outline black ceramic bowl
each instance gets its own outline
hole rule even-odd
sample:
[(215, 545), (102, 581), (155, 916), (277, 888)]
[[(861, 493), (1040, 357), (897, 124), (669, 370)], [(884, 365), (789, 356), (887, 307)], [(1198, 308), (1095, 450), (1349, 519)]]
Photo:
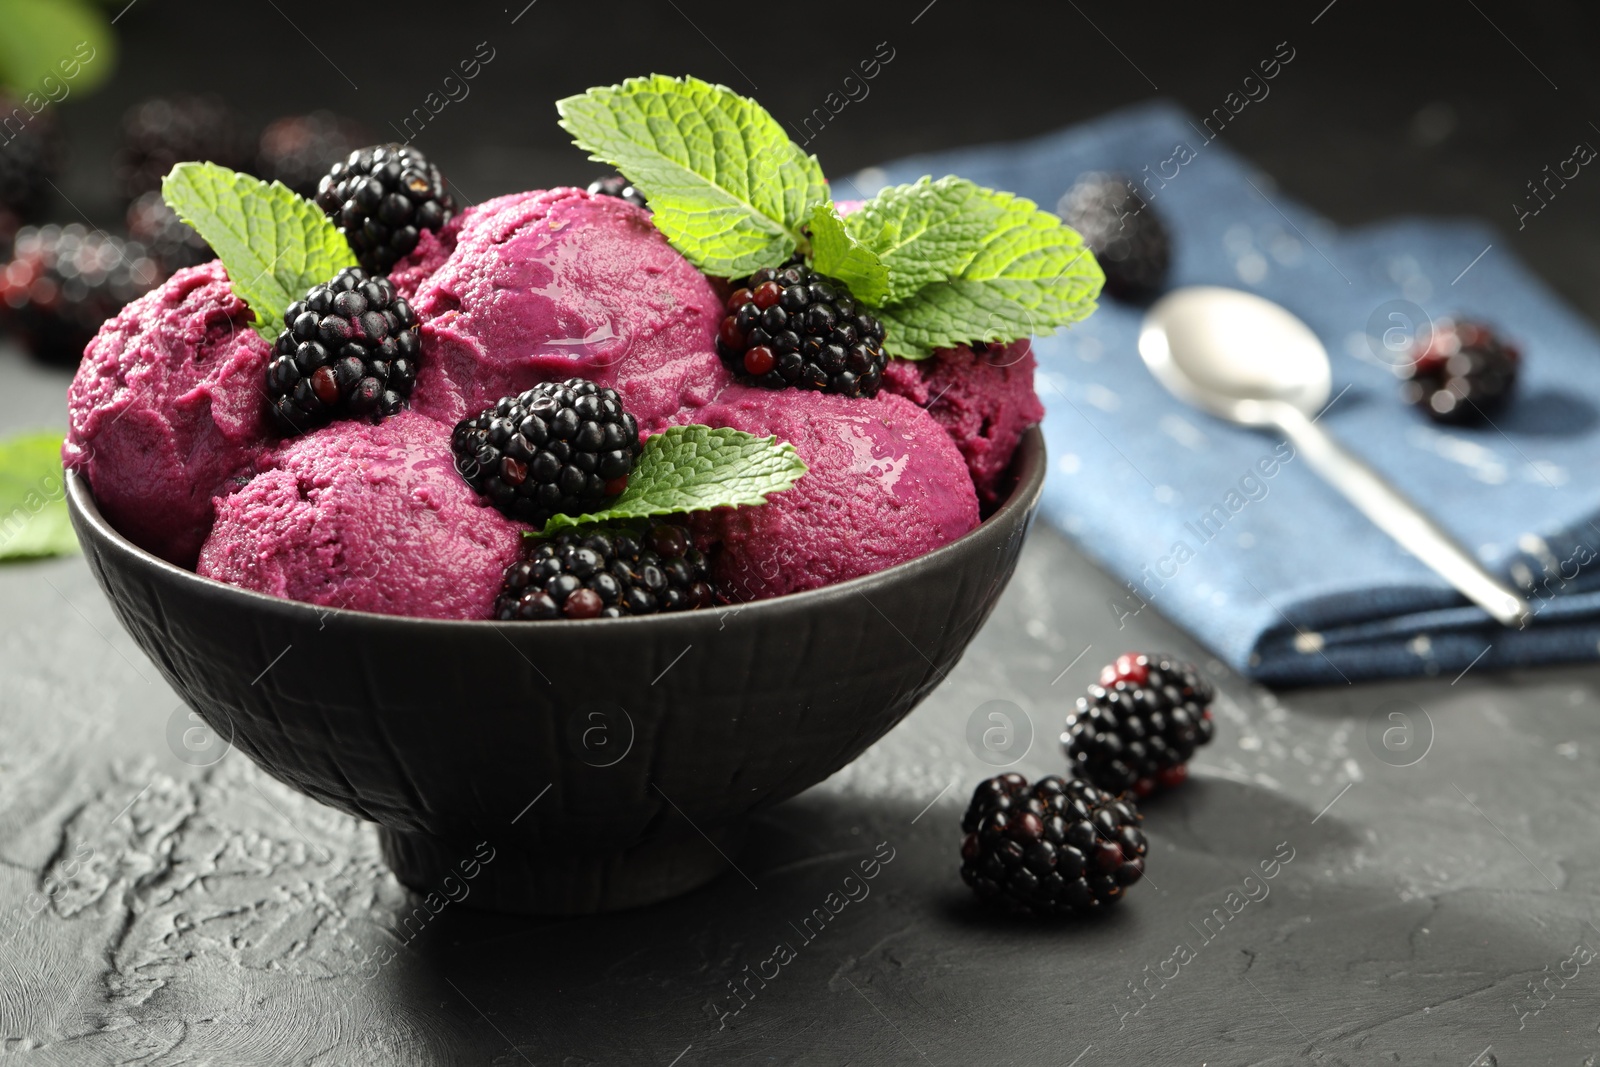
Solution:
[(751, 812), (795, 795), (841, 768), (900, 721), (949, 671), (992, 609), (1012, 573), (1047, 470), (1042, 437), (1034, 428), (1018, 450), (1009, 497), (979, 528), (948, 546), (888, 570), (828, 587), (731, 608), (640, 618), (517, 624), (423, 620), (320, 608), (230, 587), (166, 563), (126, 541), (104, 521), (83, 478), (67, 479), (71, 516), (89, 563), (123, 623), (181, 696), (210, 726), (277, 779), (335, 808), (378, 823), (385, 857), (400, 879), (420, 892), (449, 893), (471, 873), (471, 905), (527, 913), (583, 913), (640, 905), (684, 892), (727, 870)]

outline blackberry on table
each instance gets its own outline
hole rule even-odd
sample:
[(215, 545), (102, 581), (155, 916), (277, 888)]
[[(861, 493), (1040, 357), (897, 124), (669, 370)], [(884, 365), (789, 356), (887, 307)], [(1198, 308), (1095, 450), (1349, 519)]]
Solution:
[(278, 181), (308, 199), (316, 198), (320, 180), (334, 164), (344, 159), (370, 140), (365, 131), (351, 120), (342, 118), (327, 110), (319, 110), (306, 115), (290, 116), (278, 119), (268, 125), (260, 136), (256, 159), (256, 175), (267, 181)]
[(1164, 286), (1171, 262), (1171, 239), (1162, 218), (1142, 198), (1125, 175), (1095, 172), (1083, 175), (1060, 199), (1057, 210), (1065, 223), (1079, 232), (1104, 271), (1106, 293), (1122, 301), (1143, 302), (1155, 296)]
[(589, 193), (622, 199), (641, 208), (648, 208), (647, 199), (621, 174), (598, 178), (586, 188)]
[(854, 397), (876, 396), (887, 361), (883, 348), (884, 327), (877, 319), (858, 307), (845, 284), (818, 274), (796, 259), (781, 267), (762, 269), (736, 283), (717, 337), (718, 352), (727, 367), (743, 379), (768, 388), (798, 387)]
[(716, 599), (705, 556), (692, 546), (687, 528), (663, 521), (643, 531), (586, 528), (565, 529), (549, 540), (528, 539), (524, 558), (507, 569), (502, 589), (495, 603), (495, 617), (501, 621), (606, 618), (691, 610), (710, 606)]
[(249, 150), (240, 134), (241, 124), (232, 110), (217, 97), (181, 95), (147, 100), (126, 111), (114, 165), (114, 178), (123, 202), (129, 203), (145, 192), (159, 191), (163, 179), (176, 163), (188, 161), (207, 161), (237, 169), (248, 165)]
[(304, 432), (342, 417), (381, 419), (404, 409), (416, 378), (420, 345), (415, 312), (386, 277), (373, 277), (360, 268), (346, 268), (330, 281), (310, 289), (305, 298), (289, 306), (266, 373), (267, 392), (281, 429), (290, 434)]
[(1209, 706), (1216, 692), (1193, 666), (1159, 654), (1128, 653), (1103, 670), (1099, 683), (1091, 686), (1067, 718), (1061, 742), (1072, 772), (1109, 791), (1131, 791), (1141, 797), (1181, 784), (1187, 778), (1187, 763), (1198, 746), (1211, 742), (1215, 731)]
[(641, 451), (637, 421), (624, 410), (618, 392), (579, 377), (556, 383), (542, 383), (517, 396), (509, 396), (456, 426), (451, 440), (458, 472), (483, 496), (510, 518), (538, 525), (557, 513), (576, 515), (603, 509), (623, 491)]
[(962, 879), (986, 902), (1027, 917), (1093, 913), (1120, 901), (1126, 888), (1142, 878), (1149, 844), (1139, 826), (1142, 817), (1134, 804), (1083, 780), (1048, 776), (1030, 786), (1021, 774), (1009, 773), (980, 782), (963, 820)]
[(170, 274), (181, 268), (194, 266), (215, 258), (215, 254), (205, 240), (169, 207), (159, 192), (148, 192), (137, 197), (127, 211), (126, 222), (129, 235), (144, 245), (166, 273)]
[(12, 235), (20, 225), (41, 220), (55, 193), (52, 183), (59, 178), (64, 151), (62, 137), (50, 111), (33, 114), (14, 97), (0, 93), (0, 168), (0, 215), (9, 215), (14, 221), (10, 229)]
[(315, 200), (345, 235), (362, 266), (374, 274), (384, 274), (416, 247), (422, 230), (439, 231), (456, 211), (440, 172), (417, 148), (388, 144), (359, 149), (334, 166), (320, 179)]
[(163, 279), (159, 267), (140, 244), (73, 224), (65, 226), (24, 227), (17, 233), (11, 259), (0, 270), (0, 315), (33, 356), (48, 362), (74, 366), (101, 325), (125, 305), (153, 288)]
[(1518, 374), (1521, 358), (1519, 350), (1498, 337), (1487, 325), (1472, 321), (1443, 318), (1435, 321), (1427, 334), (1414, 348), (1411, 362), (1400, 369), (1403, 397), (1438, 422), (1457, 425), (1480, 422), (1502, 410), (1509, 403)]

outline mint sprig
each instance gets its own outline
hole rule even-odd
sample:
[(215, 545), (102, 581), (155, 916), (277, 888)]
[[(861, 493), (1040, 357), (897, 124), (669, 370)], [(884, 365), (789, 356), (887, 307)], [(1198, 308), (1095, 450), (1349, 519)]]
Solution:
[(63, 438), (59, 432), (46, 431), (12, 436), (0, 442), (0, 560), (4, 561), (53, 556), (77, 551), (77, 542), (68, 517), (61, 457)]
[(606, 510), (574, 516), (558, 514), (547, 520), (540, 534), (547, 535), (568, 527), (706, 510), (718, 507), (763, 504), (769, 494), (789, 489), (808, 470), (792, 445), (772, 437), (759, 437), (733, 429), (692, 425), (671, 427), (647, 438), (626, 490)]
[(844, 282), (856, 299), (871, 306), (880, 304), (890, 292), (891, 272), (876, 252), (853, 236), (833, 205), (829, 203), (814, 207), (811, 223), (811, 237), (814, 268), (821, 273)]
[(254, 329), (268, 340), (274, 340), (283, 327), (283, 312), (309, 289), (358, 264), (348, 242), (318, 206), (278, 182), (269, 183), (212, 163), (180, 163), (164, 178), (162, 192), (166, 203), (207, 241), (223, 263), (235, 294), (248, 304), (255, 316)]
[(1104, 273), (1078, 234), (1028, 199), (978, 186), (963, 179), (950, 178), (887, 190), (861, 210), (868, 216), (855, 230), (856, 236), (889, 266), (892, 293), (905, 294), (912, 280), (929, 279), (908, 295), (900, 295), (875, 310), (887, 329), (885, 347), (889, 354), (911, 359), (927, 358), (937, 349), (973, 341), (1008, 342), (1021, 337), (1047, 335), (1090, 314), (1104, 282)]
[(801, 227), (810, 220), (812, 207), (829, 199), (820, 164), (791, 141), (779, 123), (758, 104), (723, 87), (695, 79), (656, 75), (586, 92), (557, 102), (561, 125), (593, 159), (615, 166), (648, 198), (656, 225), (680, 253), (707, 274), (731, 278), (781, 262), (806, 242)]

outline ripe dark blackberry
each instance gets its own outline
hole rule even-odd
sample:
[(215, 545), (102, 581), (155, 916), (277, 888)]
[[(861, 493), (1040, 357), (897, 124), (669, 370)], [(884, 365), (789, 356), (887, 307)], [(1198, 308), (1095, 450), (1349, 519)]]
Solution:
[(159, 192), (142, 193), (130, 206), (126, 216), (127, 228), (130, 236), (144, 245), (166, 273), (170, 274), (181, 268), (197, 265), (215, 258), (215, 254), (205, 240), (167, 205)]
[(281, 430), (291, 434), (304, 432), (342, 417), (381, 419), (404, 409), (415, 381), (420, 346), (415, 312), (386, 277), (373, 277), (360, 268), (346, 268), (329, 282), (311, 288), (304, 299), (290, 304), (266, 374), (267, 393)]
[(592, 194), (609, 196), (625, 200), (642, 208), (648, 208), (648, 201), (623, 175), (613, 175), (597, 179), (588, 186), (587, 191)]
[(495, 607), (495, 617), (502, 621), (607, 618), (689, 610), (710, 606), (716, 599), (705, 556), (692, 546), (687, 528), (671, 523), (656, 523), (644, 531), (591, 528), (565, 529), (549, 540), (528, 539), (524, 558), (508, 568)]
[(66, 226), (25, 227), (17, 232), (12, 258), (0, 270), (0, 315), (27, 349), (40, 360), (74, 366), (101, 325), (129, 302), (158, 285), (162, 276), (159, 267), (140, 244), (73, 224)]
[(1459, 425), (1483, 421), (1508, 405), (1517, 377), (1521, 358), (1519, 350), (1496, 336), (1488, 326), (1476, 322), (1443, 318), (1435, 321), (1413, 350), (1411, 362), (1400, 369), (1403, 397), (1438, 422)]
[(456, 211), (439, 170), (416, 148), (387, 144), (353, 151), (344, 161), (334, 164), (319, 182), (315, 201), (343, 232), (363, 267), (376, 274), (387, 273), (395, 263), (416, 248), (422, 230), (439, 231)]
[(1132, 801), (1116, 797), (1086, 781), (1047, 776), (1030, 787), (1023, 775), (1010, 773), (980, 782), (963, 820), (962, 879), (985, 901), (1024, 916), (1043, 916), (1091, 913), (1116, 903), (1143, 874), (1149, 845), (1138, 825), (1142, 818)]
[(1141, 797), (1181, 784), (1187, 777), (1187, 763), (1199, 745), (1209, 743), (1215, 732), (1209, 705), (1216, 693), (1192, 666), (1159, 654), (1128, 653), (1103, 669), (1099, 683), (1091, 686), (1067, 718), (1061, 741), (1073, 773), (1117, 794), (1129, 790)]
[(0, 215), (10, 215), (14, 221), (11, 232), (21, 225), (41, 220), (56, 193), (51, 184), (58, 180), (64, 153), (63, 140), (50, 109), (33, 113), (15, 98), (0, 92)]
[(320, 110), (310, 114), (280, 118), (268, 125), (259, 138), (255, 173), (264, 180), (281, 182), (309, 200), (316, 197), (320, 181), (333, 165), (369, 142), (370, 138), (360, 126), (327, 110)]
[(855, 397), (870, 397), (876, 395), (887, 360), (883, 350), (884, 328), (877, 319), (859, 308), (845, 284), (818, 274), (796, 259), (779, 268), (765, 268), (734, 284), (716, 344), (723, 362), (736, 374), (766, 388), (799, 387)]
[(1125, 175), (1091, 172), (1082, 176), (1060, 199), (1057, 210), (1067, 225), (1078, 231), (1105, 273), (1105, 292), (1118, 299), (1137, 303), (1152, 299), (1164, 286), (1171, 260), (1171, 242), (1167, 228), (1157, 213), (1145, 202)]
[(554, 513), (575, 515), (602, 510), (623, 491), (641, 450), (636, 419), (624, 411), (618, 392), (579, 377), (556, 383), (542, 383), (517, 396), (508, 397), (455, 427), (452, 442), (458, 472), (482, 495), (509, 517), (539, 526)]
[(236, 169), (247, 167), (250, 154), (237, 116), (218, 97), (184, 95), (147, 100), (129, 109), (123, 116), (121, 136), (114, 163), (114, 180), (124, 203), (130, 203), (141, 194), (159, 190), (163, 179), (176, 163), (188, 161), (208, 161)]

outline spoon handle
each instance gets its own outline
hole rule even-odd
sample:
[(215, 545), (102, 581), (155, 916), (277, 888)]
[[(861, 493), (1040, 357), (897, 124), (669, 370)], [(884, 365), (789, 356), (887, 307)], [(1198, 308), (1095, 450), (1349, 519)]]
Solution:
[(1506, 627), (1524, 628), (1532, 617), (1525, 600), (1482, 567), (1474, 557), (1412, 503), (1358, 458), (1349, 453), (1307, 416), (1288, 403), (1273, 404), (1272, 419), (1316, 471), (1376, 525)]

